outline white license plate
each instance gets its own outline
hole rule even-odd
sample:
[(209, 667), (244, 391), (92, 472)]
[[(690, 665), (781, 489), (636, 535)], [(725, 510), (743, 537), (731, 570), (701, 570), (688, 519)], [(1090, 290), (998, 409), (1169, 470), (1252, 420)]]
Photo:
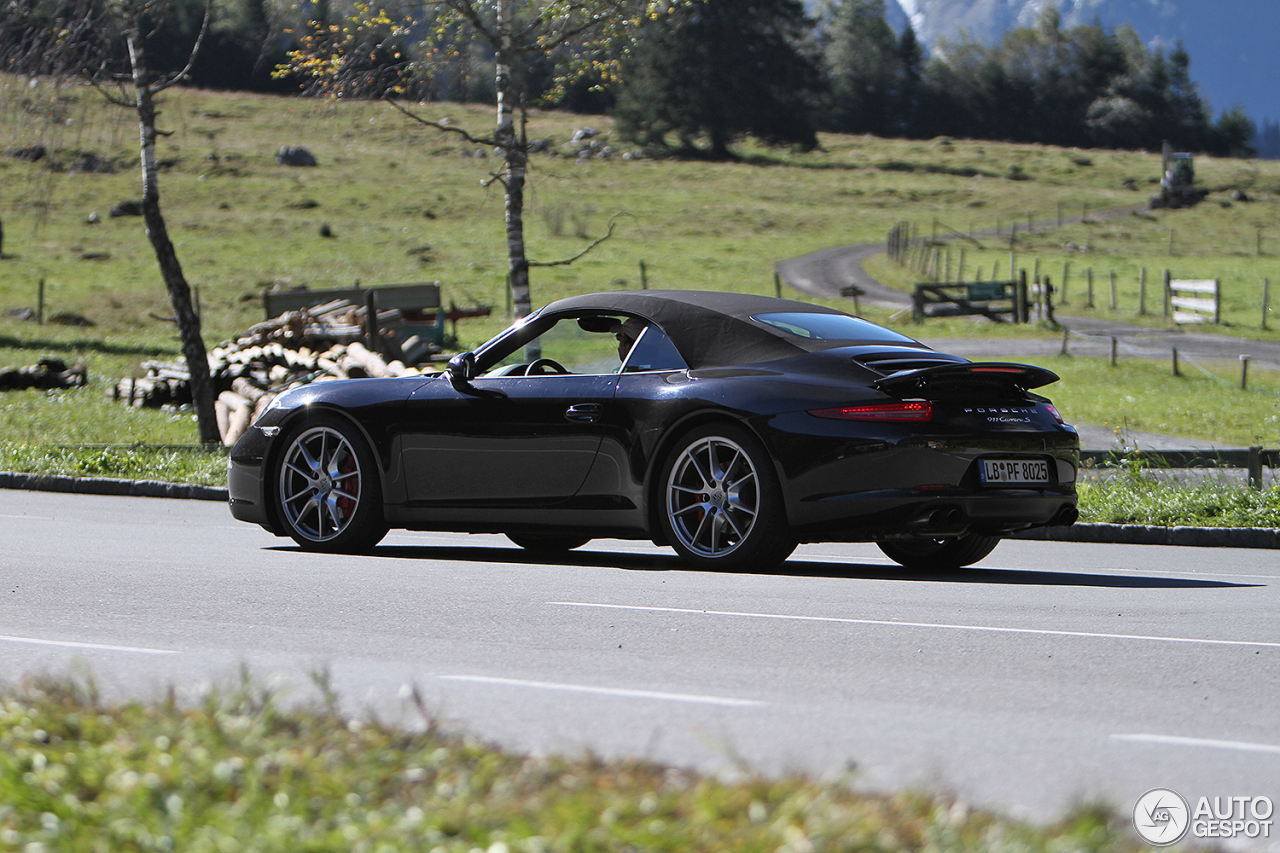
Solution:
[(1003, 485), (1046, 484), (1050, 482), (1048, 464), (1045, 460), (982, 460), (980, 471), (982, 482), (987, 485)]

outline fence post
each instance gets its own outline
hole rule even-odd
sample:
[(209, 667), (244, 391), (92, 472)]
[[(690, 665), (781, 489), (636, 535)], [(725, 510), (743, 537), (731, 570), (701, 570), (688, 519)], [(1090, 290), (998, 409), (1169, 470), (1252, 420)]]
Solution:
[(1060, 303), (1064, 305), (1069, 304), (1068, 295), (1068, 288), (1070, 265), (1070, 260), (1065, 260), (1063, 265), (1062, 288)]
[(1177, 346), (1172, 346), (1172, 374), (1176, 377), (1180, 376), (1178, 351)]
[(1251, 487), (1258, 490), (1262, 490), (1262, 452), (1263, 448), (1260, 446), (1251, 446), (1249, 449), (1248, 469), (1249, 475), (1249, 482)]
[(957, 278), (959, 283), (964, 283), (965, 263), (965, 247), (960, 247), (959, 266)]
[(1090, 267), (1087, 271), (1087, 298), (1086, 307), (1091, 308), (1095, 308), (1094, 291), (1094, 283), (1093, 272)]
[(775, 295), (779, 298), (781, 298), (782, 292), (782, 286), (781, 281), (780, 274), (775, 271), (774, 277), (775, 289)]
[(377, 312), (377, 290), (370, 289), (365, 292), (366, 326), (368, 341), (368, 348), (375, 353), (381, 353), (382, 351)]
[(1051, 327), (1055, 322), (1054, 317), (1053, 296), (1054, 290), (1050, 279), (1047, 275), (1043, 281), (1042, 289), (1045, 308), (1045, 317)]
[(1268, 330), (1269, 290), (1269, 278), (1264, 278), (1262, 301), (1261, 330)]
[(1113, 269), (1110, 273), (1110, 309), (1114, 312), (1117, 308), (1117, 293), (1115, 273)]
[(1017, 314), (1017, 322), (1024, 324), (1029, 322), (1030, 318), (1027, 273), (1025, 269), (1020, 271), (1015, 282), (1015, 307)]
[(1165, 269), (1163, 279), (1163, 316), (1167, 319), (1170, 315), (1171, 285), (1171, 270)]
[(1220, 279), (1214, 278), (1214, 324), (1221, 324), (1221, 290)]
[(1251, 356), (1242, 354), (1240, 357), (1241, 366), (1240, 379), (1240, 388), (1247, 391), (1248, 369)]
[(1118, 342), (1117, 337), (1113, 336), (1110, 339), (1110, 367), (1117, 367), (1118, 357)]
[(648, 290), (647, 277), (647, 269), (645, 261), (642, 258), (639, 262), (639, 269), (641, 281), (641, 290)]
[(1145, 315), (1146, 285), (1147, 287), (1146, 276), (1146, 268), (1142, 267), (1140, 271), (1139, 292), (1139, 308), (1138, 313), (1140, 316)]
[[(43, 325), (44, 319), (45, 287), (45, 280), (43, 277), (39, 280), (37, 298), (37, 325)], [(1264, 324), (1265, 322), (1265, 306), (1264, 308)]]

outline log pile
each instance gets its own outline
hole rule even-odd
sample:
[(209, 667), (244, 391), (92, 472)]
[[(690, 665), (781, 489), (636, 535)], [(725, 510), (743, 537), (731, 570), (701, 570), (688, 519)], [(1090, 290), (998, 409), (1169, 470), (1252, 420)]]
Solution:
[(36, 365), (14, 368), (7, 368), (0, 370), (0, 391), (38, 389), (44, 390), (76, 388), (85, 386), (88, 380), (86, 367), (81, 361), (70, 367), (59, 358), (41, 358)]
[[(218, 424), (224, 445), (232, 445), (277, 395), (288, 389), (313, 382), (353, 378), (381, 378), (435, 374), (436, 368), (405, 365), (404, 352), (428, 354), (428, 348), (412, 338), (401, 342), (394, 329), (402, 322), (399, 311), (378, 311), (379, 345), (388, 355), (373, 351), (360, 340), (365, 331), (364, 310), (343, 299), (334, 303), (290, 312), (252, 327), (246, 335), (218, 346), (209, 353), (210, 372), (214, 382)], [(133, 406), (150, 407), (177, 406), (191, 403), (190, 375), (184, 362), (150, 362), (143, 363), (144, 377), (124, 377), (111, 392), (113, 398)]]

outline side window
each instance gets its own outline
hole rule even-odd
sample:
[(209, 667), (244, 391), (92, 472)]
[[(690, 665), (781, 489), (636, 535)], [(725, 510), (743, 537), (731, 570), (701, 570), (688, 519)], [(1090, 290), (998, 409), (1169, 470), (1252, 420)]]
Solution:
[(627, 355), (622, 371), (627, 373), (634, 372), (685, 370), (687, 365), (673, 344), (661, 329), (653, 325), (648, 325), (643, 330)]
[[(502, 348), (505, 354), (493, 353), (499, 360), (484, 367), (487, 376), (549, 376), (570, 374), (605, 374), (617, 372), (619, 368), (618, 342), (613, 335), (598, 333), (589, 323), (585, 325), (575, 316), (561, 318), (534, 335), (514, 335)], [(538, 355), (537, 361), (528, 361), (528, 350), (536, 348)]]

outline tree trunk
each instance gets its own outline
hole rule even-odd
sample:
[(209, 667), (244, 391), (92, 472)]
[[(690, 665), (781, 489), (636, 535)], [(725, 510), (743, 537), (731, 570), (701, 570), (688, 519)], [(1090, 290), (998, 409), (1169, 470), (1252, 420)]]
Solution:
[[(527, 171), (527, 146), (522, 134), (517, 134), (514, 123), (514, 84), (511, 72), (513, 49), (512, 31), (515, 17), (513, 0), (499, 0), (497, 23), (499, 42), (496, 54), (496, 70), (497, 120), (495, 139), (504, 156), (502, 182), (504, 187), (505, 219), (508, 249), (509, 279), (515, 318), (527, 317), (532, 311), (528, 261), (525, 250), (523, 230), (523, 193)], [(525, 347), (526, 362), (540, 358), (540, 349), (536, 340)]]
[(167, 230), (160, 206), (156, 152), (156, 113), (149, 75), (137, 27), (127, 36), (136, 94), (136, 107), (140, 128), (143, 187), (142, 209), (148, 237), (153, 247), (170, 300), (190, 375), (193, 404), (197, 417), (199, 437), (202, 444), (218, 444), (220, 439), (207, 353), (201, 334), (201, 324), (192, 304), (191, 293)]

